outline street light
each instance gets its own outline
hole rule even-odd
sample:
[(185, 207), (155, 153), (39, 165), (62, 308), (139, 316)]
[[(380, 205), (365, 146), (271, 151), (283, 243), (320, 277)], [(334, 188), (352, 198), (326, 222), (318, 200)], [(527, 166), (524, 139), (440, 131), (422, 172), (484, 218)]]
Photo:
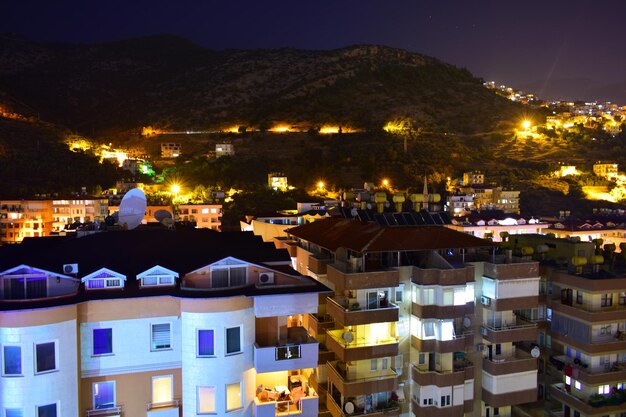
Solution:
[(387, 179), (383, 179), (382, 184), (384, 187), (388, 187), (389, 185), (389, 180)]
[(174, 194), (178, 194), (180, 191), (181, 190), (180, 185), (176, 184), (173, 184), (171, 187), (171, 192)]
[(524, 130), (529, 130), (531, 126), (531, 121), (529, 120), (524, 120), (522, 123), (522, 128), (523, 126)]

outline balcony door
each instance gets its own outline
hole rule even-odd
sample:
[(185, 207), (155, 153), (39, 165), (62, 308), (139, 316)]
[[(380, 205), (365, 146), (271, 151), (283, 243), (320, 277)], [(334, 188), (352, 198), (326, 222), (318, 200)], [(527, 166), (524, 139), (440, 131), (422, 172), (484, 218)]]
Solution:
[(96, 410), (100, 409), (104, 409), (111, 408), (115, 407), (115, 381), (104, 381), (100, 382), (93, 383), (93, 405)]

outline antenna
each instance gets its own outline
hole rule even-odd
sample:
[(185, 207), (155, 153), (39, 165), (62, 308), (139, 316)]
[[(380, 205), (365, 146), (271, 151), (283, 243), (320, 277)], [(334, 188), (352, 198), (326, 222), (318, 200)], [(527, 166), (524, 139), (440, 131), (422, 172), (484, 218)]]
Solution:
[(137, 227), (142, 222), (146, 209), (146, 197), (142, 190), (135, 188), (127, 192), (124, 196), (120, 204), (119, 213), (119, 218), (118, 223), (121, 225), (126, 225), (127, 230), (131, 230)]

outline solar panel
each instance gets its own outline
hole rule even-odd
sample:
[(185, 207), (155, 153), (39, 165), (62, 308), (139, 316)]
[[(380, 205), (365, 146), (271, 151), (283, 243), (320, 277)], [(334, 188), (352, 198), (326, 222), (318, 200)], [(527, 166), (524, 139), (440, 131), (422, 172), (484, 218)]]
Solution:
[(398, 226), (398, 224), (393, 214), (394, 213), (384, 213), (383, 215), (386, 221), (389, 226)]
[(417, 224), (414, 218), (410, 212), (406, 212), (408, 213), (402, 213), (402, 217), (404, 218), (407, 225), (415, 225)]
[(384, 226), (389, 226), (389, 225), (385, 217), (386, 216), (384, 216), (380, 214), (375, 214), (374, 216), (375, 220), (379, 225)]
[(400, 225), (404, 226), (408, 224), (407, 223), (405, 217), (401, 214), (403, 213), (393, 213), (393, 216), (397, 224)]

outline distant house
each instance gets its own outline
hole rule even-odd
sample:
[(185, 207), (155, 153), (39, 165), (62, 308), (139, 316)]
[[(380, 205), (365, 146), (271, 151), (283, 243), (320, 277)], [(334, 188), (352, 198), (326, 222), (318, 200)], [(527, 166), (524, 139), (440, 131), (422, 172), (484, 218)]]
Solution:
[(234, 145), (230, 143), (220, 143), (215, 145), (215, 154), (217, 158), (224, 156), (234, 156), (235, 154)]
[(181, 148), (182, 148), (180, 143), (161, 143), (161, 157), (166, 158), (175, 158), (180, 156), (181, 152)]

